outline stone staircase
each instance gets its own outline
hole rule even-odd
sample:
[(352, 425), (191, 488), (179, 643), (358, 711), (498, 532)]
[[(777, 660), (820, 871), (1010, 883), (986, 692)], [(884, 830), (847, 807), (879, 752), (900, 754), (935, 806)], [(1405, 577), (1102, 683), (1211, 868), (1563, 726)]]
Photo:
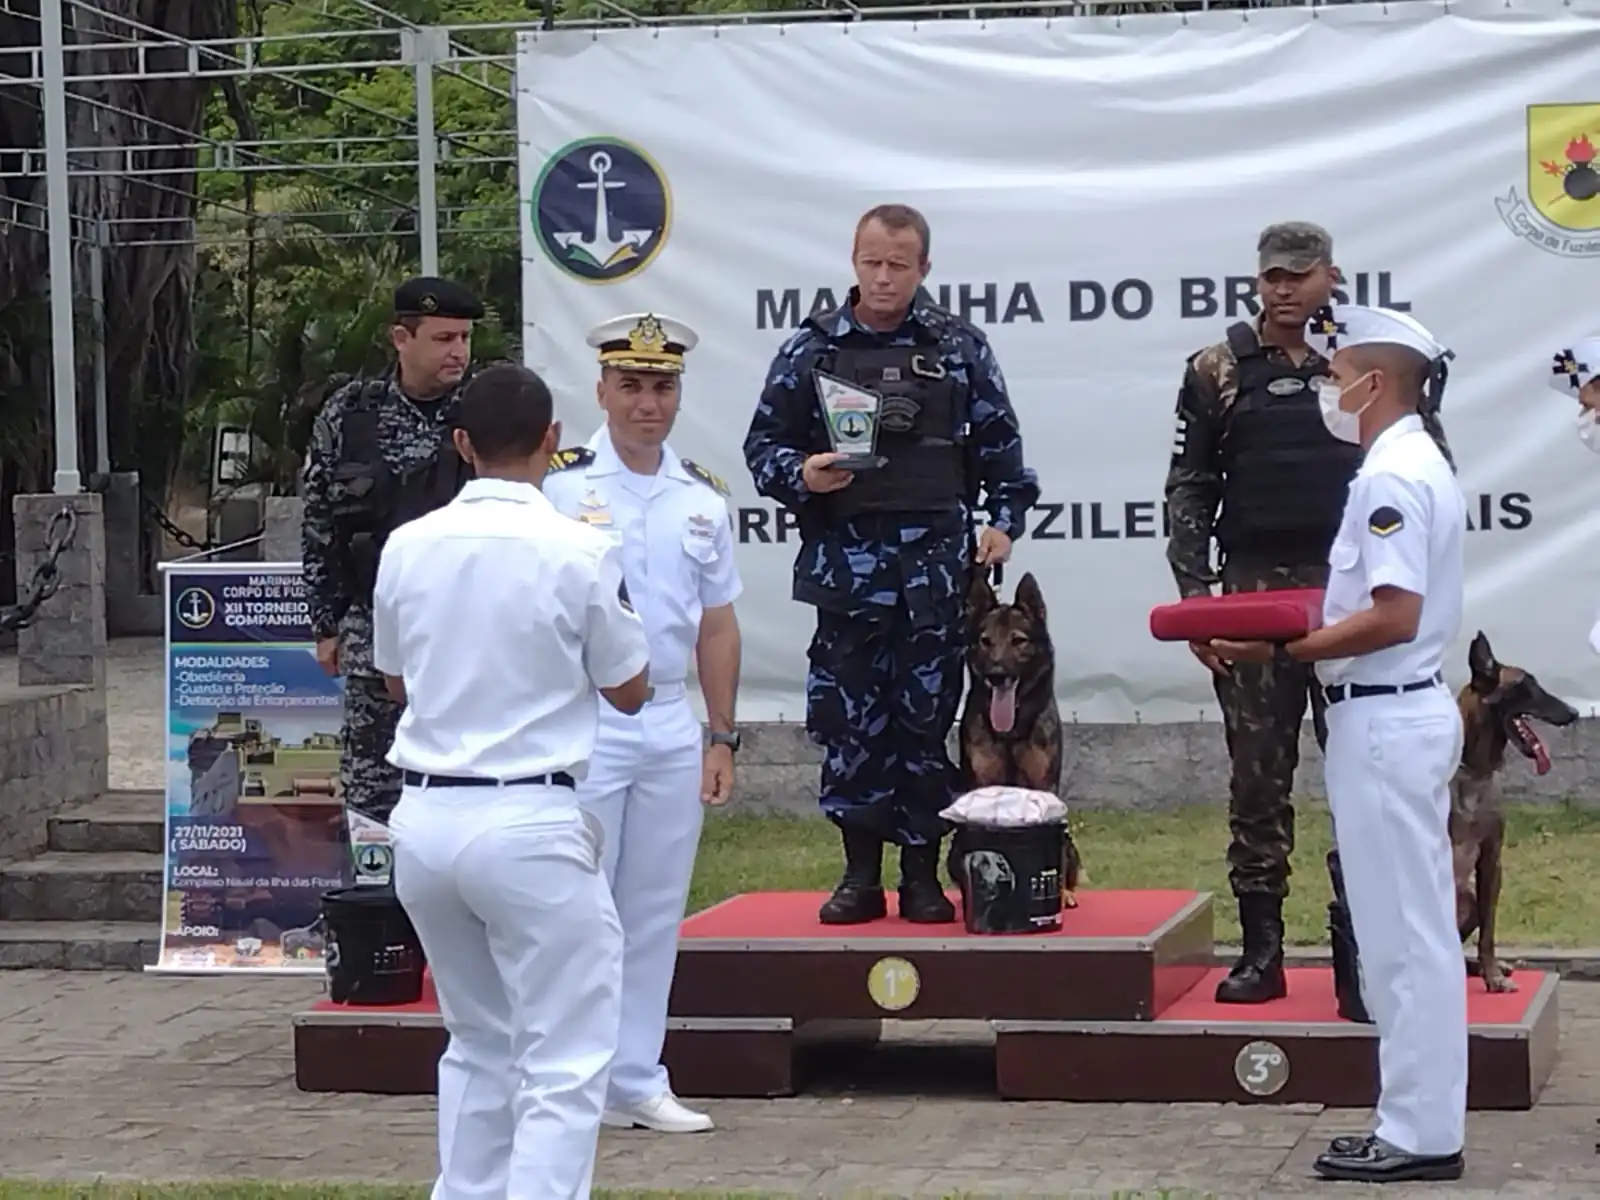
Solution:
[(163, 895), (163, 836), (162, 796), (155, 792), (118, 791), (48, 819), (47, 849), (32, 859), (0, 866), (0, 969), (138, 970), (156, 960)]

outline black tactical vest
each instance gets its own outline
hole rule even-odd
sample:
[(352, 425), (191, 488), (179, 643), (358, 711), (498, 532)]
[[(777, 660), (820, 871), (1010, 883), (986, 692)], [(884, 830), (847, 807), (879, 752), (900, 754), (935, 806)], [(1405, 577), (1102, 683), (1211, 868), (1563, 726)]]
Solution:
[(1221, 449), (1224, 489), (1216, 536), (1225, 558), (1292, 564), (1323, 563), (1339, 528), (1350, 482), (1362, 461), (1363, 449), (1334, 439), (1322, 421), (1315, 382), (1326, 375), (1325, 366), (1271, 361), (1264, 352), (1254, 329), (1242, 321), (1229, 328), (1227, 338), (1238, 364), (1237, 394), (1225, 420)]
[(880, 468), (858, 471), (849, 486), (827, 496), (829, 515), (838, 520), (873, 512), (909, 514), (958, 511), (967, 493), (964, 448), (957, 435), (966, 424), (966, 388), (944, 367), (938, 335), (926, 330), (927, 343), (910, 346), (883, 347), (867, 344), (861, 335), (847, 335), (842, 345), (817, 363), (817, 368), (882, 396), (876, 450), (887, 462)]
[(389, 392), (386, 378), (365, 383), (360, 396), (341, 414), (341, 456), (333, 471), (333, 517), (349, 544), (358, 594), (368, 597), (375, 585), (379, 558), (386, 539), (399, 526), (439, 508), (452, 501), (472, 475), (471, 467), (458, 455), (453, 442), (453, 422), (445, 421), (438, 426), (436, 451), (405, 473), (396, 472), (384, 456), (377, 409)]

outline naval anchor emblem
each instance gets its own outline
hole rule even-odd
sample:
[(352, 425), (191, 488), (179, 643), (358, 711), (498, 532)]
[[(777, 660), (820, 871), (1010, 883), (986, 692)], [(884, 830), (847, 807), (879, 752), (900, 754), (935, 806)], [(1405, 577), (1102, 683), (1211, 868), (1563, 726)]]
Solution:
[(568, 275), (587, 283), (612, 283), (639, 274), (655, 259), (667, 241), (671, 220), (671, 198), (664, 172), (642, 149), (615, 138), (589, 138), (564, 146), (549, 159), (531, 191), (530, 215), (541, 246), (554, 265)]

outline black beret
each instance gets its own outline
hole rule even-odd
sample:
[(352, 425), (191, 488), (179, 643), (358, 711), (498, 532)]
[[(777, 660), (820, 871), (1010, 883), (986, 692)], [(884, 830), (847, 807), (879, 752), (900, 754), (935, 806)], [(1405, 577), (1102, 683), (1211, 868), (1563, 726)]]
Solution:
[(408, 280), (396, 288), (394, 295), (395, 316), (400, 317), (418, 317), (435, 316), (453, 319), (478, 320), (484, 316), (483, 306), (468, 289), (450, 280), (436, 277), (417, 277)]

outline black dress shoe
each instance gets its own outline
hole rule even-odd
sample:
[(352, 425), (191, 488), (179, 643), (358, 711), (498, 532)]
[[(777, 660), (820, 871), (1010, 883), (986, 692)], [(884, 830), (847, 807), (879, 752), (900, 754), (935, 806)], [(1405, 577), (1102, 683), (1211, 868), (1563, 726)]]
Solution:
[(1333, 1138), (1330, 1144), (1328, 1153), (1336, 1155), (1348, 1155), (1362, 1153), (1375, 1139), (1375, 1135), (1371, 1134), (1364, 1135), (1347, 1135)]
[(1405, 1153), (1372, 1136), (1342, 1137), (1334, 1139), (1327, 1151), (1315, 1160), (1314, 1170), (1325, 1179), (1371, 1183), (1423, 1181), (1452, 1181), (1460, 1179), (1464, 1172), (1464, 1160), (1461, 1152), (1445, 1156), (1425, 1156)]

